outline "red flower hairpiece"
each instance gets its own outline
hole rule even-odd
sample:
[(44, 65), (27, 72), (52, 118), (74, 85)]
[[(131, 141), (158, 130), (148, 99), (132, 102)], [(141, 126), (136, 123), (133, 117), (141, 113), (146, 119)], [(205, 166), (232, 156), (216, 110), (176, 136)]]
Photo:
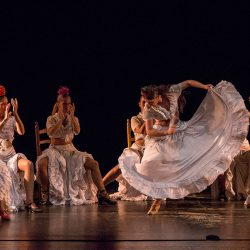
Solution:
[(65, 86), (61, 86), (58, 91), (58, 95), (67, 96), (69, 95), (69, 88)]
[(6, 90), (4, 86), (2, 85), (0, 85), (0, 96), (5, 96), (6, 94)]

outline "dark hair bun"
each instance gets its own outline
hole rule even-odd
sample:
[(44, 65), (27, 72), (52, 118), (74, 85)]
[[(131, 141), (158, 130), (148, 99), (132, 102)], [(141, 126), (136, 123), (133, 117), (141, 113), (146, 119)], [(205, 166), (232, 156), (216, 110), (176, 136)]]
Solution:
[(141, 88), (141, 95), (145, 97), (144, 98), (148, 100), (152, 100), (153, 99), (159, 95), (158, 91), (158, 87), (155, 85), (147, 85), (149, 86), (145, 86)]

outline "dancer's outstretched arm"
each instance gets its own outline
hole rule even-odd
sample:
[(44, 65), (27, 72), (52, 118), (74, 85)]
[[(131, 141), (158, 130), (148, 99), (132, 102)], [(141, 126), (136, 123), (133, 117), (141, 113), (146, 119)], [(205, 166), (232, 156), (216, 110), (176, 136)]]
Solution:
[(198, 81), (194, 80), (186, 80), (182, 82), (181, 81), (180, 85), (182, 89), (183, 90), (189, 87), (192, 87), (204, 89), (208, 90), (213, 88), (214, 86), (211, 84), (204, 84)]

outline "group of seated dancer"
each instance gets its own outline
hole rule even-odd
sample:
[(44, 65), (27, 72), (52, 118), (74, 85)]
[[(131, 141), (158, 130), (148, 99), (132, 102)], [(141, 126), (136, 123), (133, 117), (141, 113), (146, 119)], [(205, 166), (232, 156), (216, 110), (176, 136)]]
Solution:
[[(53, 108), (52, 115), (47, 118), (46, 129), (51, 141), (49, 148), (43, 151), (41, 156), (38, 157), (36, 164), (37, 168), (36, 175), (36, 179), (41, 186), (41, 190), (43, 194), (43, 198), (42, 202), (47, 202), (46, 197), (54, 205), (72, 204), (73, 205), (90, 204), (98, 201), (101, 204), (113, 205), (117, 202), (110, 198), (104, 186), (101, 175), (98, 162), (93, 159), (92, 155), (85, 152), (81, 152), (76, 149), (72, 142), (74, 135), (79, 134), (80, 130), (79, 120), (75, 115), (75, 105), (71, 103), (71, 99), (68, 88), (63, 87), (58, 90), (57, 101)], [(33, 200), (34, 186), (34, 170), (33, 163), (20, 153), (16, 153), (12, 144), (14, 137), (14, 130), (21, 136), (25, 132), (23, 124), (18, 114), (18, 104), (17, 99), (11, 99), (11, 104), (8, 101), (5, 87), (1, 85), (0, 88), (0, 206), (0, 217), (4, 220), (10, 220), (10, 211), (18, 211), (26, 209), (28, 212), (39, 213), (44, 211), (36, 205)], [(10, 112), (11, 105), (14, 111)], [(24, 173), (24, 177), (22, 179), (22, 173)]]
[[(178, 84), (166, 85), (149, 85), (141, 88), (141, 96), (139, 104), (141, 111), (137, 116), (132, 117), (131, 122), (132, 129), (135, 135), (135, 143), (129, 148), (124, 149), (118, 160), (118, 164), (102, 178), (98, 163), (88, 152), (81, 152), (76, 149), (73, 143), (74, 136), (79, 134), (80, 130), (79, 120), (75, 115), (75, 105), (71, 101), (68, 87), (60, 87), (52, 113), (47, 119), (46, 125), (47, 133), (51, 140), (49, 148), (45, 149), (36, 161), (36, 180), (40, 184), (42, 196), (41, 200), (42, 204), (65, 205), (79, 205), (95, 203), (112, 205), (116, 204), (116, 199), (129, 200), (143, 200), (150, 198), (154, 200), (148, 214), (153, 215), (159, 211), (162, 198), (179, 199), (193, 193), (198, 193), (214, 182), (217, 177), (228, 169), (235, 156), (239, 153), (241, 145), (247, 135), (248, 130), (249, 114), (242, 98), (232, 84), (226, 81), (222, 81), (215, 86), (192, 80), (187, 80)], [(34, 166), (23, 154), (16, 153), (13, 147), (14, 131), (21, 135), (24, 135), (24, 126), (18, 114), (18, 102), (13, 98), (9, 104), (5, 88), (1, 84), (0, 91), (0, 215), (3, 220), (10, 220), (10, 209), (20, 210), (24, 209), (34, 213), (43, 211), (33, 202), (34, 178)], [(204, 99), (191, 119), (187, 121), (181, 121), (179, 117), (185, 105), (185, 98), (181, 92), (189, 87), (201, 88), (208, 91)], [(118, 192), (110, 196), (104, 187), (115, 179), (119, 181), (119, 187)], [(20, 179), (20, 173), (24, 173), (24, 177)], [(12, 105), (13, 112), (9, 112)]]

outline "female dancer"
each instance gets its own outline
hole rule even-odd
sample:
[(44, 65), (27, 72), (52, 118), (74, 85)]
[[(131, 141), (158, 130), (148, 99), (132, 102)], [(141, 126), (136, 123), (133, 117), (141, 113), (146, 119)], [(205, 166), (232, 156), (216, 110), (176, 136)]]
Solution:
[[(6, 206), (10, 207), (13, 211), (17, 211), (23, 208), (24, 203), (24, 199), (26, 198), (25, 207), (27, 211), (34, 212), (42, 212), (42, 210), (36, 206), (33, 200), (34, 180), (34, 170), (33, 163), (27, 159), (24, 155), (20, 153), (16, 153), (12, 143), (14, 139), (14, 131), (16, 131), (19, 135), (23, 135), (25, 131), (24, 126), (18, 114), (18, 104), (17, 99), (11, 99), (11, 105), (6, 96), (6, 91), (4, 86), (0, 85), (0, 175), (4, 177), (0, 177), (0, 191), (1, 195), (0, 196), (2, 208), (0, 211), (6, 211)], [(24, 173), (24, 180), (21, 180), (19, 173)], [(12, 105), (13, 111), (13, 116), (11, 111), (9, 110)], [(3, 212), (1, 212), (2, 216), (3, 219)]]
[[(43, 193), (49, 193), (50, 202), (55, 205), (69, 204), (76, 205), (88, 204), (96, 202), (98, 198), (99, 204), (116, 204), (116, 202), (110, 198), (103, 184), (98, 162), (91, 155), (86, 152), (81, 152), (77, 150), (73, 144), (74, 135), (80, 134), (80, 126), (78, 118), (75, 115), (75, 105), (71, 103), (71, 99), (68, 87), (61, 87), (58, 92), (57, 102), (53, 109), (52, 115), (47, 118), (46, 129), (47, 127), (47, 133), (51, 139), (51, 143), (49, 148), (43, 151), (42, 155), (37, 158), (37, 180), (41, 185)], [(98, 197), (96, 196), (98, 190)]]
[(10, 200), (11, 184), (11, 180), (10, 173), (6, 165), (1, 162), (0, 163), (0, 216), (2, 219), (3, 220), (10, 220), (10, 206), (11, 202)]
[(148, 212), (149, 215), (157, 213), (160, 207), (160, 200), (164, 198), (180, 199), (191, 193), (196, 193), (205, 189), (208, 185), (212, 184), (218, 175), (223, 173), (230, 165), (232, 158), (239, 152), (241, 144), (246, 136), (248, 128), (248, 112), (240, 95), (231, 83), (222, 80), (214, 89), (212, 85), (205, 85), (197, 81), (192, 80), (188, 80), (169, 87), (166, 96), (170, 96), (169, 101), (169, 106), (173, 105), (177, 106), (178, 100), (183, 90), (189, 87), (195, 87), (209, 90), (206, 96), (194, 115), (189, 121), (185, 122), (178, 120), (178, 112), (175, 114), (177, 118), (175, 122), (175, 126), (169, 127), (169, 122), (172, 114), (166, 109), (159, 105), (162, 101), (162, 95), (160, 95), (157, 86), (150, 86), (142, 89), (142, 93), (146, 100), (147, 104), (144, 111), (144, 118), (146, 121), (146, 128), (147, 136), (145, 140), (145, 149), (142, 161), (132, 165), (129, 159), (119, 159), (119, 164), (123, 175), (131, 186), (143, 193), (156, 199)]
[[(135, 162), (140, 161), (142, 157), (144, 149), (145, 126), (144, 120), (142, 119), (142, 115), (145, 103), (145, 99), (142, 95), (138, 104), (140, 108), (139, 114), (131, 118), (131, 128), (134, 134), (135, 141), (130, 148), (125, 148), (121, 156), (119, 157), (126, 157), (127, 155), (136, 159)], [(103, 181), (105, 186), (115, 180), (119, 181), (118, 192), (111, 195), (112, 198), (117, 199), (133, 201), (146, 200), (147, 196), (142, 194), (131, 186), (122, 176), (121, 171), (118, 164), (114, 167), (104, 176)]]

